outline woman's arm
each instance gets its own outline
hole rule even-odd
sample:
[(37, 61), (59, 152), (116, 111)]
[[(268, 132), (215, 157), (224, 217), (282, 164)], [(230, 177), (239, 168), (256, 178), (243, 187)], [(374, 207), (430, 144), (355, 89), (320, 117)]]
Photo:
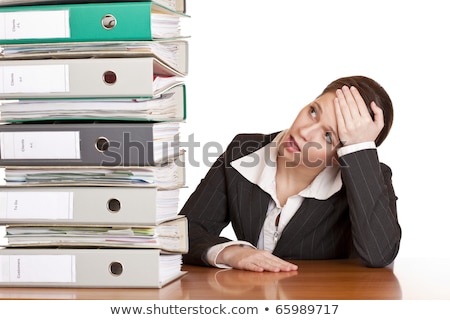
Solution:
[(363, 263), (370, 267), (384, 267), (393, 261), (398, 253), (401, 236), (401, 230), (397, 218), (396, 199), (391, 179), (392, 173), (389, 167), (379, 162), (376, 149), (367, 149), (348, 154), (339, 159), (341, 166), (343, 182), (345, 186), (348, 200), (352, 234), (354, 246)]
[(229, 163), (234, 160), (250, 153), (258, 149), (273, 140), (277, 133), (271, 135), (251, 134), (241, 134), (236, 136), (227, 147), (224, 153), (218, 158), (187, 201), (182, 209), (179, 213), (188, 217), (189, 228), (188, 232), (189, 236), (189, 251), (184, 257), (184, 262), (191, 264), (206, 265), (210, 265), (206, 255), (208, 250), (213, 246), (231, 240), (224, 237), (220, 237), (220, 233), (231, 221), (231, 217), (229, 204), (236, 196), (234, 189), (236, 173)]
[(185, 215), (188, 221), (189, 251), (183, 258), (184, 262), (190, 264), (205, 265), (209, 265), (206, 256), (207, 250), (214, 245), (228, 241), (229, 239), (219, 236), (224, 227), (229, 224), (229, 216), (227, 210), (227, 195), (225, 177), (225, 154), (222, 154), (216, 161), (186, 202), (180, 212), (181, 215)]
[[(354, 247), (362, 260), (367, 266), (376, 267), (382, 267), (392, 262), (398, 253), (401, 235), (400, 227), (397, 221), (396, 198), (392, 185), (390, 168), (380, 163), (378, 157), (376, 149), (368, 149), (350, 153), (339, 158), (341, 166), (343, 181), (347, 194)], [(366, 142), (375, 141), (384, 126), (383, 111), (372, 101), (370, 107), (375, 115), (373, 120), (368, 111), (368, 107), (355, 87), (349, 88), (345, 86), (336, 91), (335, 106), (339, 137), (344, 147), (351, 146)]]
[[(184, 257), (184, 263), (204, 265), (210, 265), (207, 254), (211, 247), (218, 248), (218, 244), (229, 242), (230, 246), (226, 246), (218, 252), (216, 263), (225, 264), (234, 268), (256, 271), (270, 271), (275, 272), (296, 270), (297, 266), (281, 259), (263, 250), (259, 250), (247, 245), (242, 246), (231, 243), (229, 239), (220, 236), (221, 231), (231, 220), (236, 219), (236, 196), (242, 196), (237, 189), (240, 174), (231, 167), (230, 162), (260, 148), (271, 141), (278, 133), (270, 135), (250, 134), (236, 136), (227, 148), (224, 154), (220, 156), (185, 204), (180, 213), (187, 216), (189, 224), (189, 251)], [(240, 226), (247, 230), (256, 226)], [(240, 222), (234, 221), (234, 228)], [(265, 206), (260, 202), (261, 207)]]

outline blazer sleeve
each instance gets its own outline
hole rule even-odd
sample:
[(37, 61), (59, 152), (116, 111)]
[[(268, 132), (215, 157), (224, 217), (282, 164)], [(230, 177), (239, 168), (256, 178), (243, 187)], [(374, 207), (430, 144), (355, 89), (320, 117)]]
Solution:
[(188, 199), (179, 213), (186, 216), (188, 221), (189, 247), (189, 252), (183, 256), (183, 261), (188, 264), (205, 265), (209, 265), (206, 258), (206, 254), (208, 249), (216, 244), (225, 242), (230, 240), (219, 236), (224, 227), (229, 223), (229, 219), (227, 211), (227, 197), (224, 170), (224, 155), (221, 155), (216, 161)]
[[(269, 135), (257, 134), (239, 134), (230, 142), (225, 151), (215, 162), (181, 209), (180, 214), (186, 216), (188, 220), (189, 248), (189, 252), (183, 256), (183, 261), (188, 264), (209, 265), (206, 256), (208, 249), (215, 245), (229, 241), (231, 240), (219, 235), (225, 227), (232, 222), (231, 204), (235, 203), (236, 192), (230, 193), (229, 189), (236, 184), (236, 179), (241, 176), (229, 164), (234, 160), (255, 151), (268, 143), (274, 139), (278, 132)], [(233, 228), (238, 227), (239, 221), (233, 221)]]
[(392, 183), (392, 172), (388, 166), (379, 162), (378, 155), (376, 149), (367, 149), (348, 154), (339, 159), (348, 202), (352, 237), (355, 250), (365, 265), (369, 267), (383, 267), (391, 263), (395, 258), (399, 250), (401, 235), (401, 230), (397, 217), (396, 198)]

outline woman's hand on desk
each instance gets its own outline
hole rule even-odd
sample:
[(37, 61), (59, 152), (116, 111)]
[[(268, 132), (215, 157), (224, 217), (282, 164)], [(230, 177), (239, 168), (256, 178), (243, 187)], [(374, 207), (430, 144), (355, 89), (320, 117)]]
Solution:
[(217, 258), (217, 262), (231, 266), (232, 268), (259, 272), (267, 271), (274, 272), (279, 272), (294, 271), (298, 269), (297, 265), (290, 263), (279, 258), (266, 251), (238, 245), (234, 245), (224, 248)]

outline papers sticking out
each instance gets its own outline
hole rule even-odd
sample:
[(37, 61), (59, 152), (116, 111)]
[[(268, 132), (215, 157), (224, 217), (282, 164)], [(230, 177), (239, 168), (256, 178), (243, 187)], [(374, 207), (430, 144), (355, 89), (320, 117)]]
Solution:
[[(55, 120), (118, 120), (141, 121), (183, 121), (185, 118), (185, 89), (184, 85), (177, 85), (166, 92), (154, 98), (93, 99), (60, 99), (26, 100), (0, 100), (0, 119), (7, 122)], [(157, 77), (156, 82), (162, 82), (162, 86), (166, 85), (168, 80), (173, 78), (163, 78)]]
[(160, 249), (167, 252), (186, 253), (188, 248), (187, 239), (187, 221), (185, 217), (181, 216), (177, 219), (168, 221), (156, 226), (139, 227), (121, 226), (85, 226), (63, 225), (59, 226), (37, 225), (12, 225), (6, 226), (7, 247), (49, 247), (111, 247), (134, 248), (149, 248)]
[(183, 155), (166, 163), (157, 166), (135, 167), (49, 167), (45, 168), (41, 167), (7, 167), (4, 171), (4, 178), (7, 184), (25, 184), (34, 185), (41, 184), (50, 185), (54, 184), (65, 185), (126, 185), (130, 184), (135, 185), (148, 185), (156, 187), (160, 189), (173, 189), (185, 186), (185, 169)]
[(184, 40), (157, 40), (153, 41), (128, 41), (74, 42), (45, 43), (33, 44), (11, 44), (0, 46), (0, 59), (4, 60), (33, 59), (42, 59), (87, 58), (138, 57), (152, 56), (165, 63), (170, 67), (176, 70), (181, 74), (186, 75), (188, 71), (188, 42)]

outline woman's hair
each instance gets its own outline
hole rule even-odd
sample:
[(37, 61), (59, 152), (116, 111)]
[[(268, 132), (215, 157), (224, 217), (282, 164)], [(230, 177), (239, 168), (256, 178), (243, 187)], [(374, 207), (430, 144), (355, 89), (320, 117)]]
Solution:
[(372, 119), (374, 119), (374, 115), (369, 103), (373, 101), (383, 110), (384, 122), (384, 126), (374, 143), (378, 146), (385, 140), (391, 128), (393, 121), (393, 108), (391, 100), (389, 96), (382, 86), (372, 79), (362, 76), (351, 76), (340, 78), (330, 83), (323, 91), (321, 95), (330, 92), (335, 93), (337, 89), (341, 89), (344, 85), (349, 87), (353, 86), (357, 88), (367, 106)]

